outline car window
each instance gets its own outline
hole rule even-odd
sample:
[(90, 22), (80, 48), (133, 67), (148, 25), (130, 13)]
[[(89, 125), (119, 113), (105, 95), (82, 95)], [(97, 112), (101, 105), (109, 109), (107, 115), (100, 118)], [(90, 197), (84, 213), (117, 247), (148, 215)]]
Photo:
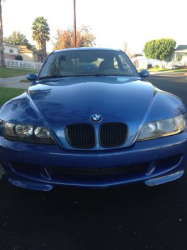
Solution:
[(118, 62), (116, 58), (116, 57), (113, 58), (114, 66), (116, 69), (119, 69)]
[(103, 60), (102, 58), (95, 58), (95, 61), (88, 62), (84, 61), (83, 61), (79, 58), (75, 58), (77, 59), (72, 59), (74, 66), (75, 69), (77, 73), (96, 73), (98, 71), (99, 67), (99, 66)]
[(132, 73), (132, 69), (131, 68), (125, 59), (126, 58), (121, 55), (119, 55), (119, 58), (124, 71), (125, 72), (131, 74)]
[(121, 76), (126, 75), (133, 76), (137, 76), (137, 72), (133, 65), (128, 58), (123, 52), (110, 50), (71, 50), (67, 51), (61, 51), (53, 53), (49, 56), (44, 65), (40, 73), (39, 78), (51, 77), (58, 76), (58, 77), (62, 76), (81, 76), (96, 75)]

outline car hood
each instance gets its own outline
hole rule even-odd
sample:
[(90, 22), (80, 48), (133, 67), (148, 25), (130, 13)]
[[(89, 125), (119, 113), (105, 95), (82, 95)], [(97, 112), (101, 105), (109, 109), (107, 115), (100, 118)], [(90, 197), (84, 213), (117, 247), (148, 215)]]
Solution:
[[(94, 114), (100, 114), (102, 117), (102, 123), (109, 122), (122, 122), (127, 124), (129, 129), (129, 143), (132, 141), (146, 114), (152, 101), (154, 94), (154, 87), (149, 83), (141, 81), (137, 78), (129, 77), (82, 77), (80, 78), (66, 78), (61, 80), (45, 81), (39, 82), (35, 85), (29, 88), (29, 93), (30, 97), (43, 117), (48, 123), (49, 127), (53, 129), (59, 138), (63, 138), (64, 136), (63, 131), (67, 125), (75, 123), (91, 123), (90, 116)], [(94, 124), (94, 126), (98, 126), (98, 124)]]
[[(29, 87), (28, 91), (4, 104), (0, 111), (0, 119), (18, 124), (29, 124), (39, 126), (47, 126), (53, 136), (63, 148), (72, 149), (65, 139), (65, 129), (67, 125), (77, 123), (89, 123), (94, 126), (97, 134), (101, 124), (108, 122), (120, 122), (125, 123), (128, 127), (128, 139), (122, 147), (127, 147), (133, 145), (143, 125), (151, 121), (170, 118), (185, 113), (186, 110), (181, 100), (175, 96), (157, 89), (151, 83), (143, 81), (137, 77), (78, 77), (70, 78), (45, 80), (39, 81), (33, 84)], [(99, 123), (93, 123), (89, 117), (94, 114), (98, 114), (102, 116), (102, 121)], [(98, 145), (92, 150), (105, 150)]]

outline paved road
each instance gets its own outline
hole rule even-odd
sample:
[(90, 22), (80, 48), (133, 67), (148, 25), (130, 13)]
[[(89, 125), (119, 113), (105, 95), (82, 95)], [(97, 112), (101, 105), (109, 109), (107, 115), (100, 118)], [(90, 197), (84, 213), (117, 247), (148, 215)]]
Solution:
[[(75, 250), (145, 250), (149, 249), (154, 250), (187, 250), (187, 178), (185, 175), (181, 180), (165, 185), (152, 188), (148, 188), (143, 185), (133, 185), (100, 190), (93, 190), (62, 188), (56, 189), (49, 193), (42, 193), (29, 191), (15, 188), (9, 185), (3, 177), (0, 183), (0, 250)], [(150, 80), (160, 88), (179, 95), (187, 105), (187, 79), (184, 77), (151, 76)]]
[(186, 105), (187, 107), (187, 74), (183, 75), (184, 74), (174, 73), (163, 73), (159, 75), (151, 75), (149, 78), (150, 81), (157, 87), (165, 91), (171, 92), (172, 93), (180, 97)]
[(13, 77), (7, 78), (0, 78), (0, 87), (16, 88), (27, 89), (30, 84), (31, 83), (25, 82), (21, 82), (19, 81), (24, 80), (26, 79), (26, 75), (24, 75), (22, 76)]

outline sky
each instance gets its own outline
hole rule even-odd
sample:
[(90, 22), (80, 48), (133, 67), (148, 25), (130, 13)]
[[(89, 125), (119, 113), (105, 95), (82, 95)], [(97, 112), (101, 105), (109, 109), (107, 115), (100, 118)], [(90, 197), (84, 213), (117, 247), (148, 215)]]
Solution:
[[(128, 43), (128, 49), (133, 53), (141, 53), (145, 42), (152, 39), (163, 38), (172, 38), (176, 40), (177, 44), (187, 44), (187, 34), (186, 30), (187, 18), (186, 10), (187, 5), (186, 0), (179, 0), (175, 1), (171, 0), (107, 0), (76, 0), (77, 4), (77, 28), (83, 24), (91, 27), (92, 31), (96, 38), (96, 46), (101, 47), (113, 48), (120, 49), (124, 49), (124, 43)], [(34, 19), (39, 16), (46, 18), (51, 30), (51, 41), (46, 44), (48, 52), (52, 51), (53, 46), (52, 41), (55, 41), (56, 30), (59, 29), (64, 30), (73, 25), (73, 0), (55, 0), (51, 1), (43, 0), (6, 0), (3, 4), (3, 14), (4, 36), (8, 36), (14, 31), (19, 31), (24, 34), (31, 43), (34, 44), (32, 40), (32, 31), (31, 29)]]

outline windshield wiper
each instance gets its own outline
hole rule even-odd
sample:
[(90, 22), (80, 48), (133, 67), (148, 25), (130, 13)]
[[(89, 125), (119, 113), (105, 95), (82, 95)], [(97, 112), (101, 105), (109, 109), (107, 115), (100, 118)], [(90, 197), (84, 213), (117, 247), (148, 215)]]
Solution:
[(129, 76), (131, 75), (119, 74), (107, 74), (101, 73), (97, 73), (95, 74), (88, 74), (72, 75), (63, 75), (65, 76), (61, 75), (52, 75), (40, 77), (39, 76), (38, 80), (46, 79), (55, 78), (60, 78), (75, 77), (91, 77), (89, 76), (95, 77), (110, 76)]
[(70, 76), (56, 75), (49, 75), (47, 76), (39, 77), (38, 80), (46, 79), (55, 78), (59, 78), (72, 77)]
[(95, 74), (88, 74), (74, 75), (71, 77), (88, 77), (92, 76), (95, 77), (110, 76), (130, 76), (132, 75), (124, 74), (109, 74), (101, 73), (97, 73)]
[(99, 76), (97, 77), (102, 76), (108, 76), (106, 74), (102, 73), (98, 73), (94, 74), (80, 74), (70, 76), (72, 77), (87, 77), (94, 76), (92, 77), (97, 76)]
[(93, 76), (98, 76), (98, 77), (102, 76), (106, 76), (106, 74), (102, 73), (97, 73)]

